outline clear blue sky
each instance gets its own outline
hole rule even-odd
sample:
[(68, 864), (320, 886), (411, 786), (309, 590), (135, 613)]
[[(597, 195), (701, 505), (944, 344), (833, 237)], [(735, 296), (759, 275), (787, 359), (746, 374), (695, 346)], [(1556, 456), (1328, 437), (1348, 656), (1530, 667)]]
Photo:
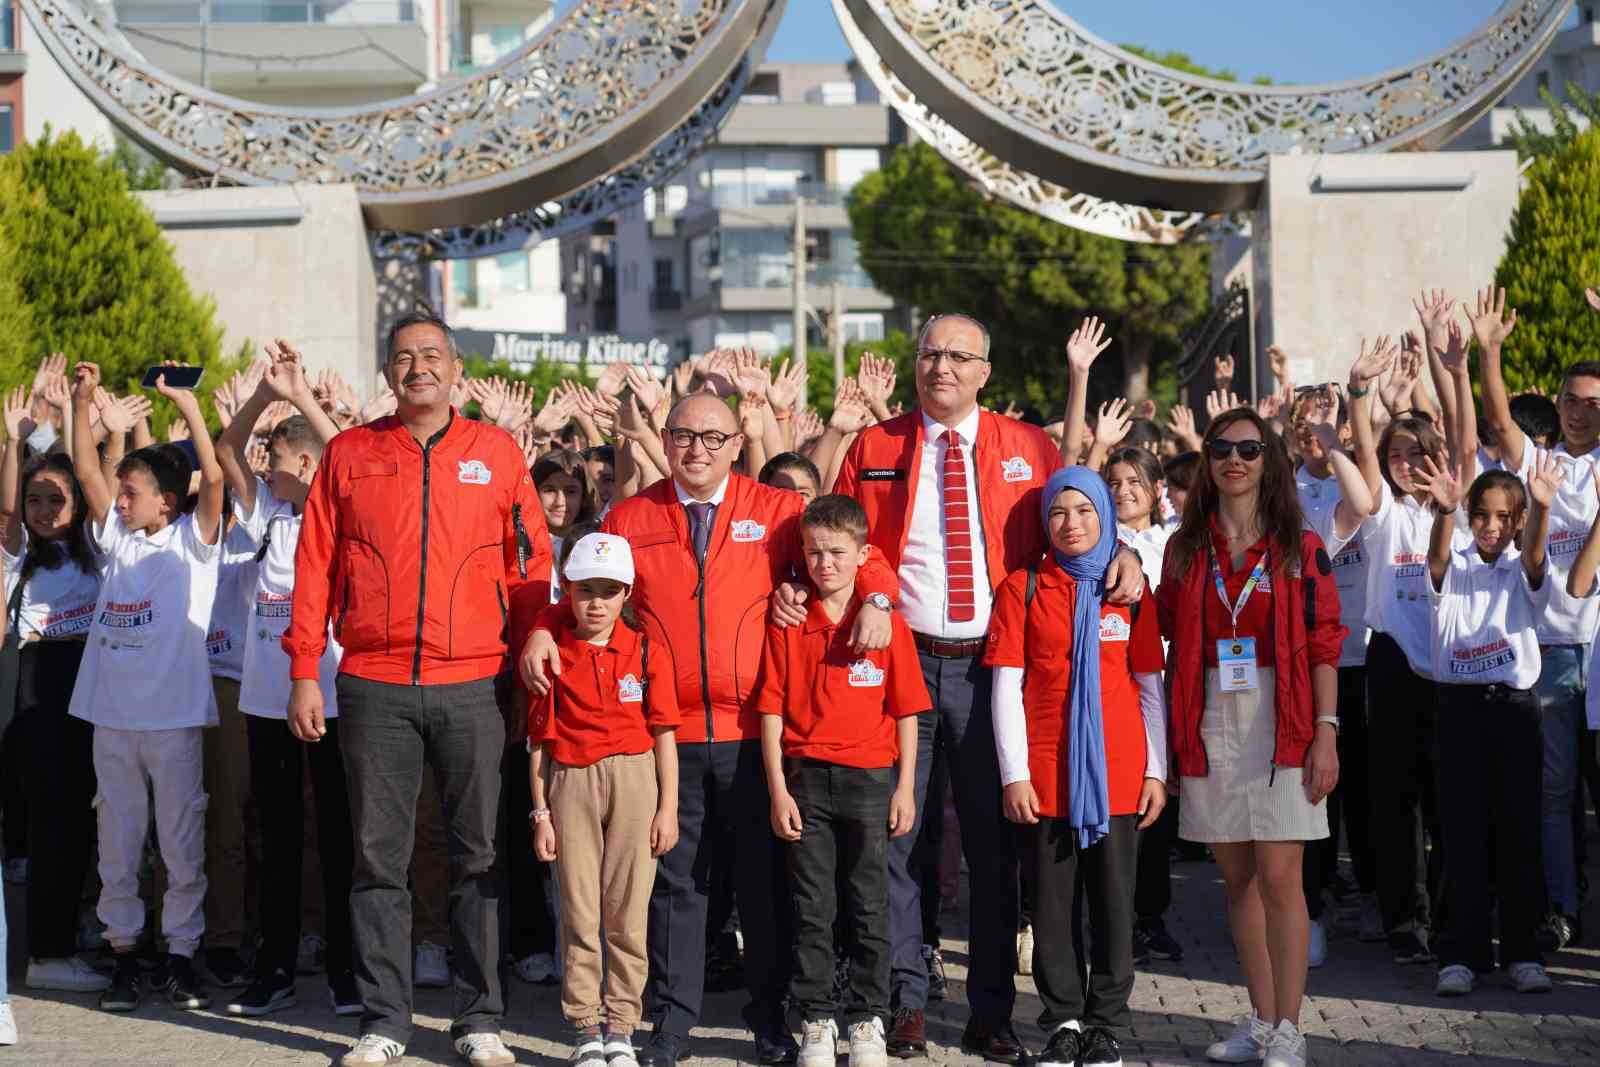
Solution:
[[(1334, 81), (1382, 72), (1442, 48), (1484, 22), (1500, 5), (1500, 0), (1225, 0), (1205, 4), (1184, 0), (1054, 0), (1088, 31), (1117, 44), (1131, 43), (1163, 51), (1182, 51), (1206, 66), (1231, 70), (1247, 80), (1264, 75), (1282, 83)], [(790, 0), (767, 58), (777, 61), (844, 61), (851, 55), (834, 18), (830, 0)]]

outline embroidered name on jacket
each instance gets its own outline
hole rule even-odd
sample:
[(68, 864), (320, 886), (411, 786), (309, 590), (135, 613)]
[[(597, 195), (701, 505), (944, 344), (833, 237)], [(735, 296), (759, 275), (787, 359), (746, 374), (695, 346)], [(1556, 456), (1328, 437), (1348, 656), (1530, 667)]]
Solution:
[(882, 687), (884, 680), (884, 672), (869, 660), (863, 659), (851, 664), (848, 682), (849, 686), (859, 688)]
[(481, 460), (472, 459), (470, 460), (458, 461), (458, 481), (463, 484), (487, 485), (491, 482), (492, 473)]
[(906, 480), (906, 473), (905, 469), (889, 468), (871, 468), (862, 470), (859, 478), (864, 482), (877, 481)]
[(644, 685), (634, 674), (630, 673), (621, 678), (618, 683), (619, 703), (642, 702), (644, 693)]
[(764, 539), (766, 532), (766, 527), (757, 521), (749, 519), (734, 520), (730, 525), (731, 539), (736, 542), (758, 542)]
[(1001, 468), (1003, 480), (1008, 483), (1015, 482), (1031, 481), (1033, 477), (1033, 469), (1023, 457), (1015, 456), (1001, 462)]

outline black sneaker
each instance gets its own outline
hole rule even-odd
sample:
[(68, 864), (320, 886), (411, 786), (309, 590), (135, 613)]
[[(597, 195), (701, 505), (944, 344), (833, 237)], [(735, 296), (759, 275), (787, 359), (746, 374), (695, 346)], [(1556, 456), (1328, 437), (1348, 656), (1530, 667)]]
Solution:
[(1390, 944), (1393, 954), (1393, 959), (1396, 964), (1405, 965), (1435, 962), (1436, 957), (1419, 935), (1413, 931), (1406, 931), (1390, 935)]
[(1183, 948), (1168, 931), (1160, 917), (1141, 919), (1136, 924), (1136, 950), (1139, 936), (1142, 933), (1150, 958), (1178, 962), (1183, 960)]
[(1081, 1043), (1080, 1062), (1081, 1067), (1122, 1067), (1123, 1063), (1118, 1043), (1109, 1030), (1102, 1027), (1091, 1027), (1085, 1034)]
[(1536, 945), (1541, 952), (1550, 953), (1561, 951), (1575, 941), (1574, 920), (1559, 913), (1552, 913), (1537, 929), (1535, 935)]
[(208, 949), (205, 958), (205, 969), (209, 974), (213, 984), (223, 989), (235, 989), (247, 987), (252, 981), (251, 970), (245, 963), (237, 949), (230, 948)]
[(365, 1006), (358, 992), (353, 974), (347, 971), (330, 974), (328, 980), (330, 998), (335, 1014), (339, 1016), (353, 1016), (362, 1014)]
[(1083, 1033), (1068, 1026), (1060, 1026), (1051, 1035), (1044, 1048), (1035, 1061), (1036, 1067), (1078, 1067), (1083, 1046)]
[(142, 1001), (143, 985), (143, 974), (137, 959), (132, 954), (120, 953), (116, 955), (111, 984), (100, 996), (99, 1005), (102, 1010), (113, 1012), (130, 1012), (136, 1010)]
[(184, 956), (169, 954), (164, 979), (161, 986), (166, 992), (173, 1006), (180, 1009), (190, 1010), (209, 1008), (211, 1001), (210, 997), (195, 971), (192, 960)]
[(923, 954), (928, 982), (927, 999), (931, 1001), (942, 1001), (947, 997), (948, 982), (941, 950), (936, 946), (923, 945)]
[(1137, 966), (1147, 965), (1151, 959), (1150, 941), (1148, 935), (1137, 923), (1132, 934), (1132, 953), (1133, 963)]
[(229, 1002), (226, 1008), (227, 1014), (250, 1017), (260, 1017), (277, 1010), (294, 1006), (297, 1002), (294, 978), (278, 967), (269, 974), (258, 976), (243, 993)]

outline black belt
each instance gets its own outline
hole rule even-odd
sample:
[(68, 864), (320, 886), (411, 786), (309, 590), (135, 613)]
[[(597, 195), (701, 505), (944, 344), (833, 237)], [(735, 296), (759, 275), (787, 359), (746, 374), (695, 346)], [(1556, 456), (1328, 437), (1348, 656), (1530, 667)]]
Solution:
[(987, 643), (986, 638), (977, 638), (954, 640), (937, 638), (913, 631), (915, 645), (921, 651), (940, 659), (959, 659), (976, 657), (983, 652)]

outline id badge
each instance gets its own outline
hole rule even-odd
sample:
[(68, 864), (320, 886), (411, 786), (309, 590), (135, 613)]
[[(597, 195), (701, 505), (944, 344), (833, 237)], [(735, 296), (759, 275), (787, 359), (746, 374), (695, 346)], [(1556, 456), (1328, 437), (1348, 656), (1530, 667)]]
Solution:
[(1237, 637), (1218, 640), (1217, 647), (1220, 687), (1222, 692), (1248, 692), (1258, 689), (1258, 672), (1256, 656), (1256, 642), (1254, 638)]

